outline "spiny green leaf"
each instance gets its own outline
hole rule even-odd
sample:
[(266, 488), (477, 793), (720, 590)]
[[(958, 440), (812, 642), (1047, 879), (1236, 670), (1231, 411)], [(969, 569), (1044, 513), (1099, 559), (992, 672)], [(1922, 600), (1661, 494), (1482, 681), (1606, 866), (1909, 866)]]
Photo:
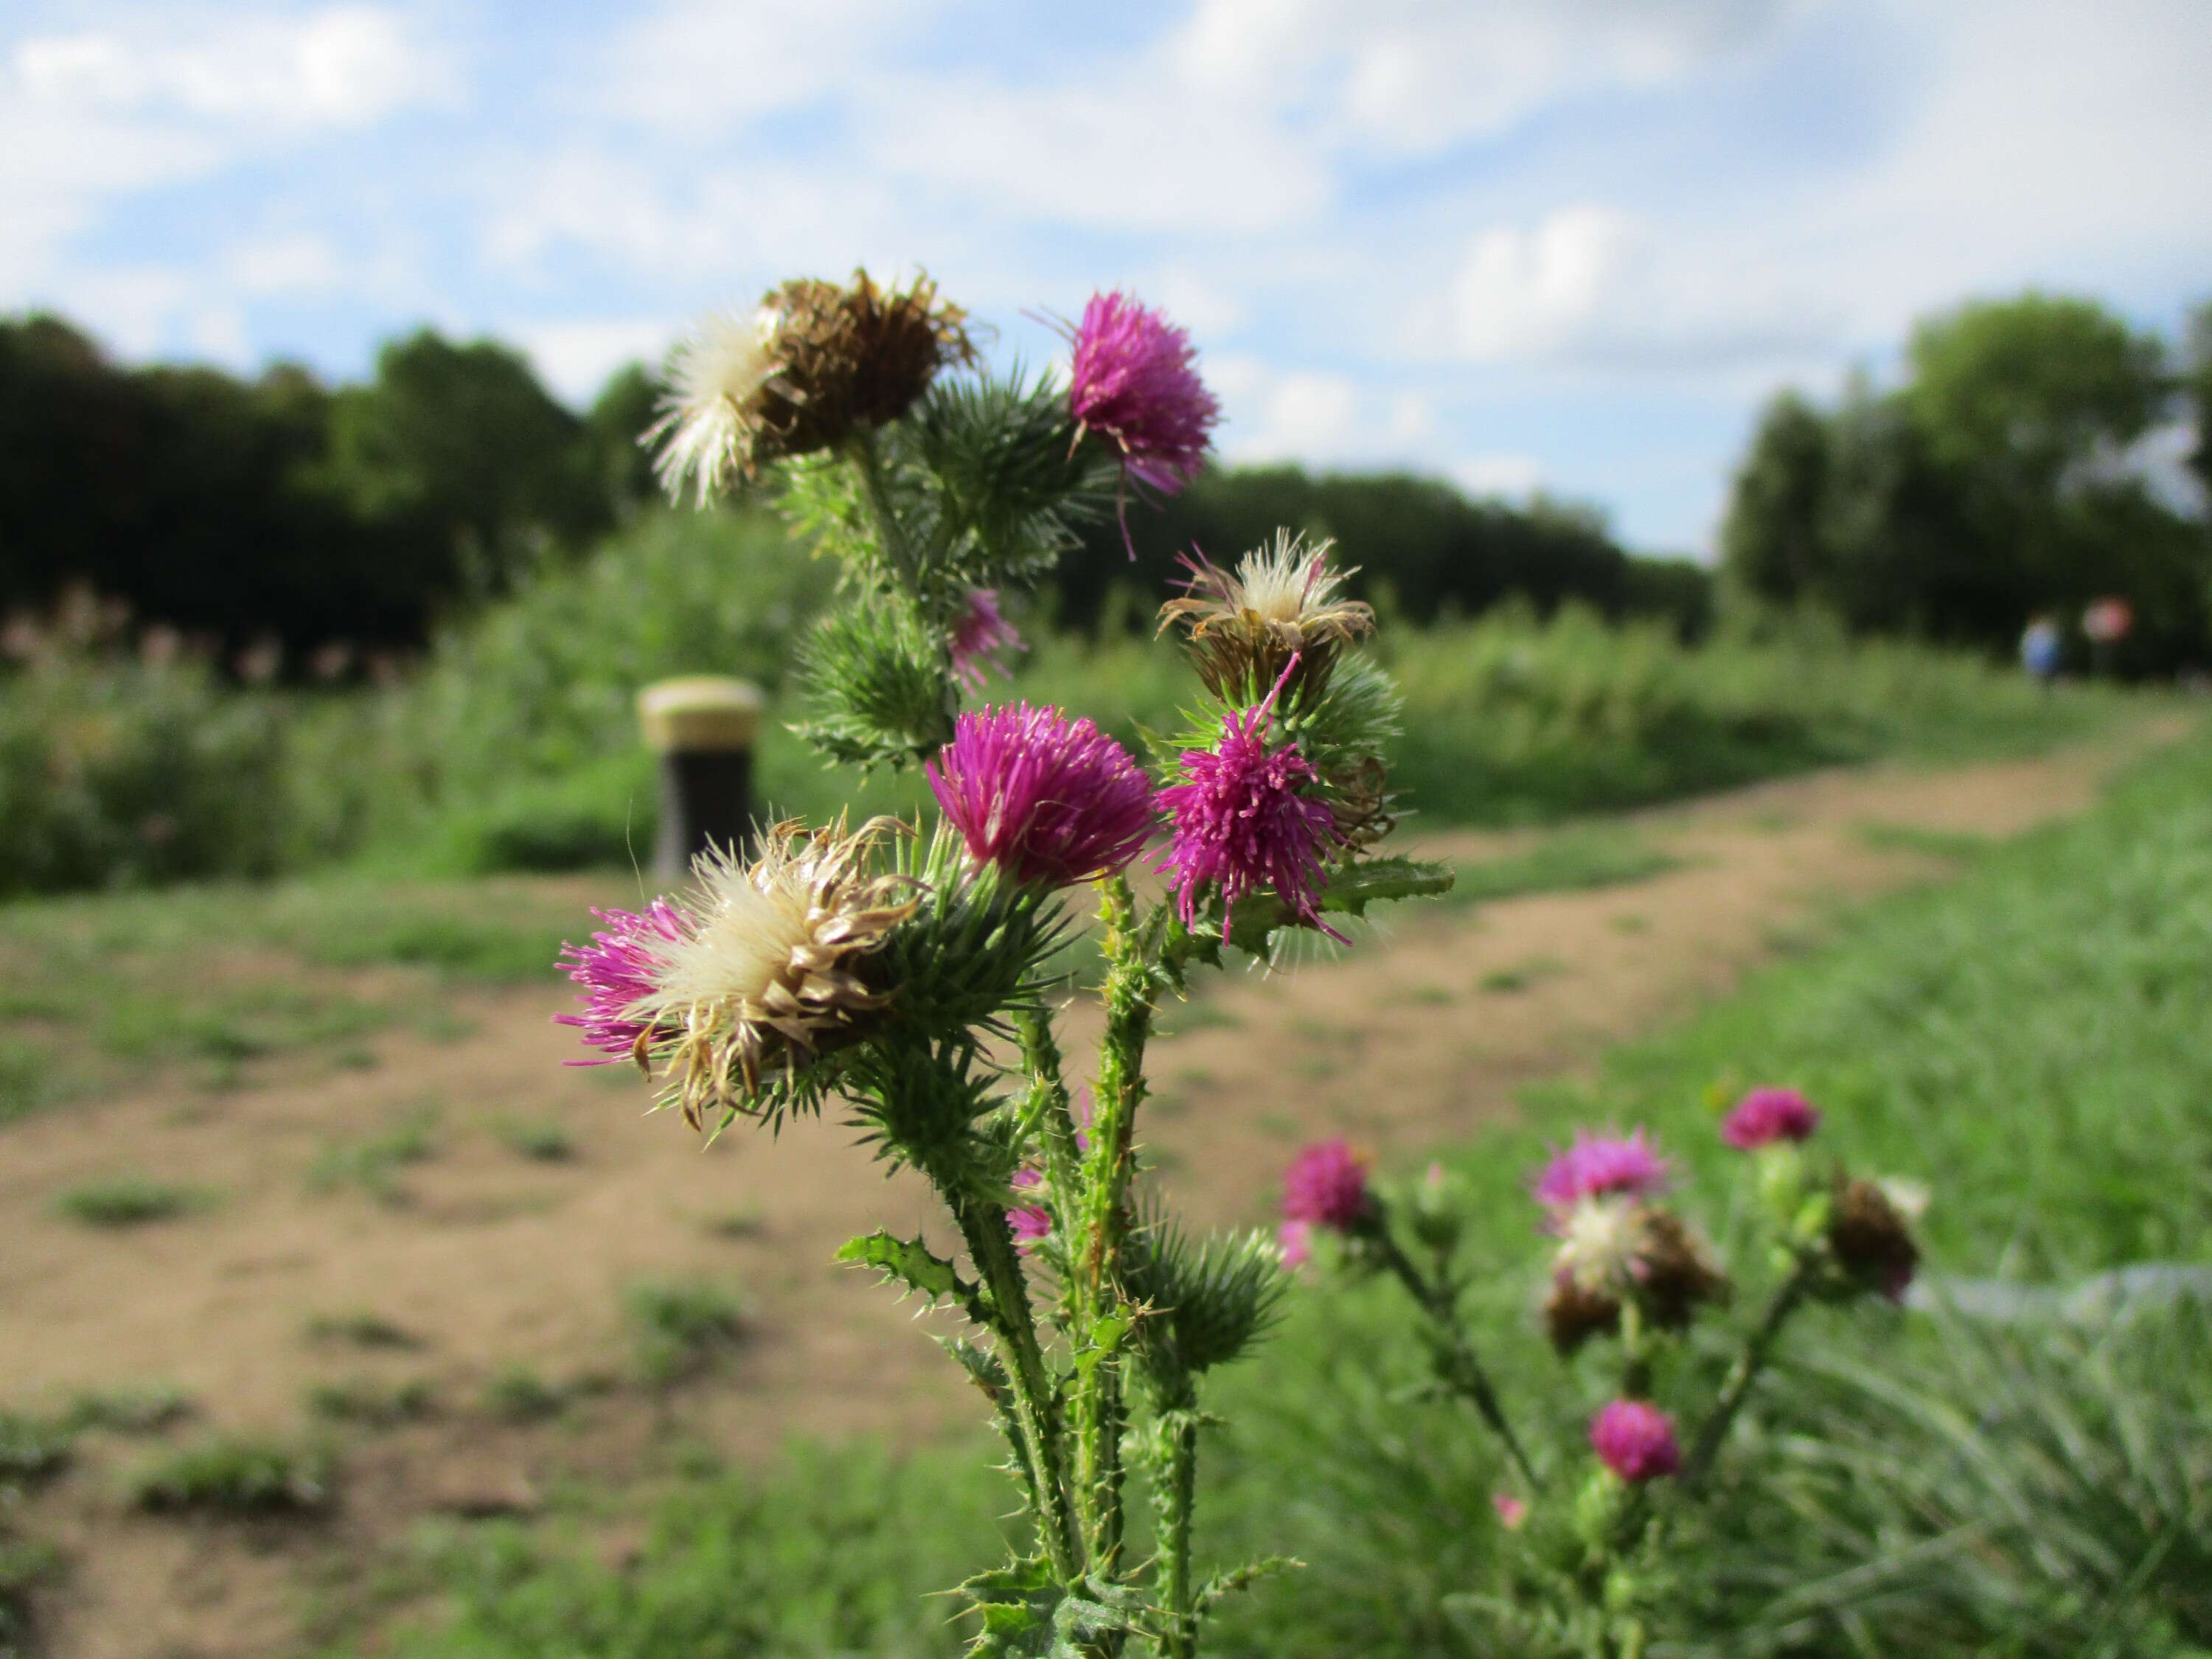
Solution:
[(896, 1279), (932, 1304), (951, 1300), (982, 1323), (985, 1306), (981, 1287), (962, 1279), (951, 1262), (932, 1253), (919, 1238), (902, 1240), (880, 1229), (870, 1234), (854, 1237), (839, 1248), (832, 1259), (840, 1263), (875, 1267), (888, 1279)]
[[(1357, 861), (1329, 872), (1328, 886), (1317, 902), (1321, 911), (1362, 915), (1371, 902), (1439, 895), (1449, 890), (1456, 877), (1449, 865), (1395, 856)], [(1271, 892), (1250, 896), (1238, 903), (1227, 931), (1230, 944), (1256, 954), (1265, 951), (1271, 933), (1293, 921), (1293, 914), (1279, 897)]]
[(1198, 1589), (1194, 1600), (1195, 1610), (1203, 1617), (1215, 1604), (1231, 1595), (1245, 1589), (1259, 1579), (1279, 1571), (1304, 1567), (1304, 1563), (1291, 1556), (1272, 1555), (1216, 1574)]

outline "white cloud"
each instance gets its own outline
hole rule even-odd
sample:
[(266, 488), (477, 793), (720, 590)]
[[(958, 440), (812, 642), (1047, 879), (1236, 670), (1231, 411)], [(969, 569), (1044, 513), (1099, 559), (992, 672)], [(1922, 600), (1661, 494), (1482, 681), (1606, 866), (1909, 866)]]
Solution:
[(829, 96), (850, 97), (857, 78), (896, 61), (943, 9), (938, 0), (901, 0), (892, 6), (870, 0), (678, 0), (626, 29), (614, 43), (604, 82), (594, 100), (599, 108), (645, 125), (697, 135), (721, 131), (779, 111), (805, 106)]
[(373, 6), (340, 5), (294, 17), (200, 14), (182, 28), (173, 13), (166, 29), (149, 27), (33, 37), (18, 44), (13, 55), (18, 84), (36, 104), (49, 107), (180, 113), (222, 121), (271, 121), (286, 125), (351, 126), (369, 123), (408, 106), (450, 95), (453, 87), (452, 64), (416, 39), (399, 15)]
[(614, 372), (635, 361), (658, 366), (677, 330), (663, 317), (636, 317), (547, 321), (519, 325), (511, 331), (532, 359), (540, 376), (557, 395), (575, 406), (588, 404)]
[(222, 260), (223, 275), (228, 285), (250, 296), (325, 292), (339, 286), (344, 278), (341, 260), (328, 240), (318, 234), (303, 233), (273, 237), (234, 246)]
[(1419, 153), (1503, 131), (1552, 104), (1611, 87), (1648, 87), (1674, 80), (1765, 38), (1807, 6), (1802, 0), (1202, 0), (1172, 42), (1176, 68), (1198, 90), (1249, 105), (1297, 112), (1352, 141), (1386, 152)]
[(1452, 464), (1448, 470), (1452, 480), (1470, 495), (1524, 497), (1534, 494), (1544, 483), (1544, 468), (1534, 457), (1519, 453), (1501, 453), (1472, 456)]
[(1437, 421), (1431, 399), (1418, 391), (1376, 386), (1370, 378), (1318, 370), (1277, 371), (1256, 357), (1231, 354), (1208, 359), (1206, 377), (1223, 401), (1226, 418), (1221, 447), (1230, 459), (1245, 462), (1292, 460), (1326, 466), (1419, 465), (1432, 448)]
[(1496, 227), (1475, 237), (1454, 277), (1451, 299), (1454, 337), (1462, 351), (1476, 361), (1546, 356), (1606, 325), (1638, 277), (1644, 234), (1629, 216), (1605, 205), (1583, 204), (1559, 209), (1532, 228)]

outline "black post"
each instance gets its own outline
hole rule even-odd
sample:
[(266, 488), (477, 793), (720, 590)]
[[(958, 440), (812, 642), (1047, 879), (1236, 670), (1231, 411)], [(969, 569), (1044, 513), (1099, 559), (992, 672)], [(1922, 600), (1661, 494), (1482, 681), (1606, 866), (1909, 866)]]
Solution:
[(738, 846), (749, 841), (755, 811), (751, 794), (752, 751), (763, 702), (760, 691), (745, 681), (700, 675), (657, 683), (639, 694), (639, 713), (645, 740), (659, 756), (660, 812), (655, 855), (656, 872), (665, 878), (678, 878), (708, 844)]

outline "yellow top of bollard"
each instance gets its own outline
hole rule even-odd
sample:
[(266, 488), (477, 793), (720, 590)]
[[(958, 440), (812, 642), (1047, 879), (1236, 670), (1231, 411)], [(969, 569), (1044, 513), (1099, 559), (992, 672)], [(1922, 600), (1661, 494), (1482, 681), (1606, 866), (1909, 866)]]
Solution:
[(646, 744), (657, 751), (744, 750), (752, 747), (763, 706), (763, 696), (757, 686), (737, 678), (704, 675), (678, 678), (647, 685), (638, 695), (639, 716)]

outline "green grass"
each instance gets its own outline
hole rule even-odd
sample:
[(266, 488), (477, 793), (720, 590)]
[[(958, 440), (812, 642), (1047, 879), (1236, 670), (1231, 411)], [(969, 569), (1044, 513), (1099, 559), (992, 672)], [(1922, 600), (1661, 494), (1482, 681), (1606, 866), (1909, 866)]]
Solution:
[(328, 1507), (335, 1497), (336, 1467), (326, 1451), (316, 1448), (297, 1450), (263, 1441), (219, 1437), (161, 1456), (137, 1470), (129, 1482), (131, 1502), (147, 1513), (237, 1517), (318, 1512)]
[(203, 1189), (170, 1183), (132, 1173), (99, 1179), (64, 1190), (54, 1200), (57, 1212), (86, 1225), (106, 1229), (122, 1229), (173, 1219), (214, 1202), (212, 1196)]
[(1595, 890), (1645, 879), (1678, 866), (1679, 860), (1653, 847), (1637, 831), (1624, 825), (1601, 823), (1571, 825), (1543, 836), (1526, 851), (1457, 862), (1454, 885), (1440, 900), (1446, 906), (1465, 906), (1526, 895)]
[(429, 1383), (419, 1378), (391, 1384), (366, 1377), (356, 1376), (311, 1384), (305, 1401), (311, 1414), (327, 1421), (375, 1428), (388, 1428), (426, 1419), (435, 1411), (435, 1399)]
[[(1543, 1248), (1524, 1187), (1528, 1170), (1579, 1122), (1648, 1124), (1722, 1237), (1733, 1155), (1714, 1133), (1716, 1103), (1756, 1080), (1803, 1085), (1827, 1110), (1821, 1143), (1856, 1166), (1921, 1177), (1937, 1194), (1924, 1229), (1931, 1275), (2058, 1277), (2151, 1255), (2212, 1261), (2212, 744), (2202, 739), (2137, 769), (2087, 818), (1983, 849), (1954, 882), (1877, 902), (1843, 919), (1832, 945), (1771, 968), (1681, 1027), (1615, 1052), (1594, 1079), (1530, 1091), (1520, 1121), (1442, 1154), (1468, 1189), (1472, 1260), (1487, 1268), (1474, 1294), (1498, 1322), (1492, 1362), (1509, 1401), (1571, 1432), (1599, 1379), (1559, 1370), (1529, 1328)], [(1700, 1626), (1680, 1653), (1735, 1653), (1761, 1632), (1805, 1654), (2185, 1656), (2209, 1644), (2202, 1585), (2211, 1540), (2200, 1486), (2212, 1449), (2201, 1399), (2209, 1338), (2156, 1322), (2046, 1342), (1945, 1328), (1878, 1310), (1809, 1316), (1785, 1346), (1785, 1373), (1746, 1422), (1729, 1482), (1783, 1470), (1786, 1495), (1754, 1483), (1683, 1536), (1676, 1559)], [(635, 1571), (620, 1574), (547, 1536), (506, 1530), (457, 1547), (440, 1570), (455, 1610), (404, 1632), (389, 1650), (412, 1659), (515, 1659), (556, 1646), (582, 1659), (670, 1659), (720, 1640), (731, 1650), (951, 1655), (959, 1644), (931, 1594), (993, 1559), (1011, 1493), (978, 1439), (891, 1461), (866, 1445), (805, 1454), (780, 1471), (683, 1489)], [(1231, 1603), (1207, 1651), (1224, 1656), (1482, 1654), (1454, 1598), (1489, 1583), (1499, 1538), (1488, 1500), (1500, 1474), (1467, 1414), (1407, 1398), (1422, 1358), (1391, 1286), (1370, 1281), (1308, 1285), (1262, 1359), (1224, 1376), (1205, 1401), (1230, 1421), (1208, 1437), (1200, 1554), (1216, 1562), (1281, 1549), (1307, 1563)], [(1835, 1574), (1879, 1556), (1888, 1600), (1868, 1606)], [(1960, 1528), (1977, 1543), (1964, 1559), (1938, 1541)]]
[(556, 1163), (567, 1162), (574, 1158), (576, 1150), (574, 1138), (562, 1124), (549, 1121), (509, 1121), (499, 1126), (500, 1139), (518, 1155), (532, 1161)]
[(343, 1312), (311, 1316), (304, 1328), (308, 1341), (319, 1343), (338, 1343), (369, 1350), (410, 1352), (422, 1347), (421, 1339), (404, 1327), (372, 1310), (358, 1310)]
[(133, 1435), (156, 1434), (191, 1416), (195, 1408), (191, 1397), (181, 1389), (168, 1384), (154, 1384), (82, 1391), (71, 1396), (62, 1419), (73, 1428)]
[(735, 1294), (720, 1285), (703, 1280), (654, 1280), (632, 1285), (623, 1293), (623, 1308), (632, 1332), (635, 1358), (640, 1374), (651, 1384), (665, 1385), (696, 1375), (734, 1350), (744, 1332), (743, 1304)]
[(0, 1498), (10, 1489), (36, 1486), (53, 1477), (66, 1467), (72, 1456), (77, 1430), (73, 1424), (13, 1411), (0, 1411)]
[(482, 1407), (488, 1413), (506, 1422), (520, 1423), (544, 1421), (561, 1415), (568, 1403), (570, 1391), (546, 1380), (534, 1370), (519, 1364), (504, 1366), (485, 1384), (482, 1395)]
[(433, 1158), (436, 1146), (434, 1133), (438, 1115), (434, 1107), (424, 1106), (398, 1118), (377, 1133), (356, 1140), (331, 1143), (319, 1155), (310, 1171), (311, 1182), (321, 1188), (352, 1185), (387, 1204), (404, 1203), (407, 1195), (398, 1179), (403, 1170)]

